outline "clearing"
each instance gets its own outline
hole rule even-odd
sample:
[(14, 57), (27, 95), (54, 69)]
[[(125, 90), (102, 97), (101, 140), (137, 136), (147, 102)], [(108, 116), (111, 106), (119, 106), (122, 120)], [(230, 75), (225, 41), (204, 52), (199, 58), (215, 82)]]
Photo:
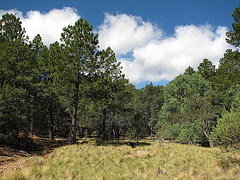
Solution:
[[(4, 175), (2, 179), (111, 179), (185, 179), (240, 179), (240, 155), (239, 151), (230, 151), (218, 148), (209, 148), (199, 147), (192, 145), (187, 145), (168, 143), (163, 143), (160, 148), (158, 141), (148, 140), (145, 139), (133, 148), (129, 145), (127, 140), (113, 141), (108, 141), (104, 143), (96, 139), (86, 138), (80, 140), (78, 144), (74, 145), (67, 145), (53, 149), (54, 151), (44, 156), (31, 157), (22, 161), (25, 166), (16, 171)], [(49, 148), (48, 152), (52, 151)]]

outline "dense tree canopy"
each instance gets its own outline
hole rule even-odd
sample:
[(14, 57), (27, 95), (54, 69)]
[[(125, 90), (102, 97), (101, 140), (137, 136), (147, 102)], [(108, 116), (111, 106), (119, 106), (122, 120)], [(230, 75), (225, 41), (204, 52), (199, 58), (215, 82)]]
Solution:
[(31, 41), (29, 41), (20, 19), (11, 14), (4, 14), (0, 22), (0, 140), (13, 142), (22, 137), (30, 137), (34, 134), (39, 136), (48, 134), (51, 141), (57, 136), (66, 137), (71, 137), (71, 143), (77, 143), (77, 134), (81, 137), (94, 135), (100, 137), (104, 141), (108, 139), (131, 138), (138, 140), (146, 136), (153, 138), (167, 139), (187, 143), (200, 144), (206, 146), (221, 145), (239, 148), (239, 126), (240, 56), (239, 49), (240, 41), (239, 26), (240, 8), (236, 8), (233, 14), (233, 30), (227, 32), (227, 42), (236, 46), (236, 50), (228, 49), (220, 60), (218, 69), (210, 60), (204, 58), (195, 71), (190, 65), (182, 75), (181, 73), (165, 86), (155, 86), (151, 83), (140, 89), (136, 89), (125, 77), (121, 70), (121, 64), (117, 61), (114, 51), (110, 48), (100, 50), (98, 42), (98, 35), (93, 32), (93, 27), (83, 18), (64, 28), (59, 42), (54, 42), (48, 47), (44, 45), (39, 34)]

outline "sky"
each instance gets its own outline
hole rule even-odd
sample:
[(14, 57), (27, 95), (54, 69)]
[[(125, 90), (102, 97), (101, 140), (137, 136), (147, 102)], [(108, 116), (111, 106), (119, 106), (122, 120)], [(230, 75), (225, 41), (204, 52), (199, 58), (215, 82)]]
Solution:
[(227, 49), (234, 48), (225, 42), (226, 37), (225, 33), (232, 29), (233, 20), (231, 14), (240, 4), (238, 0), (37, 0), (0, 0), (0, 16), (8, 12), (18, 16), (22, 22), (22, 26), (26, 28), (26, 33), (31, 40), (35, 35), (40, 34), (43, 40), (44, 44), (48, 46), (56, 41), (60, 41), (60, 36), (63, 28), (69, 25), (73, 25), (81, 16), (93, 26), (93, 31), (99, 34), (99, 43), (101, 50), (110, 46), (116, 54), (117, 61), (121, 62), (122, 70), (125, 75), (137, 88), (141, 88), (151, 82), (155, 85), (165, 85), (177, 76), (182, 73), (190, 66), (197, 70), (198, 65), (206, 58), (213, 62), (217, 68), (219, 60)]

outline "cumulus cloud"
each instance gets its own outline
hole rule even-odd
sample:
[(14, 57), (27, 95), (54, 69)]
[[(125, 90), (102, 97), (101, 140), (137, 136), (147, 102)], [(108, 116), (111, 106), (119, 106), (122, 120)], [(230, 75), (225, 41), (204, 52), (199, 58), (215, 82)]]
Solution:
[[(152, 81), (155, 82), (171, 80), (184, 71), (189, 65), (196, 69), (198, 65), (202, 62), (204, 58), (207, 58), (217, 65), (219, 60), (223, 55), (225, 50), (232, 47), (226, 43), (225, 38), (226, 38), (225, 34), (228, 29), (222, 26), (214, 27), (209, 24), (201, 25), (203, 26), (189, 25), (183, 25), (175, 28), (175, 34), (170, 37), (163, 36), (164, 32), (151, 22), (145, 21), (140, 17), (126, 14), (121, 14), (113, 15), (106, 13), (103, 24), (99, 26), (98, 30), (100, 45), (101, 48), (105, 48), (109, 46), (116, 52), (118, 61), (122, 62), (123, 72), (130, 81), (135, 84)], [(44, 44), (48, 45), (60, 39), (62, 28), (75, 23), (80, 17), (77, 13), (76, 9), (68, 7), (61, 9), (54, 9), (48, 12), (30, 11), (23, 15), (23, 13), (14, 9), (6, 11), (4, 10), (0, 10), (0, 15), (7, 13), (7, 12), (12, 13), (21, 18), (23, 25), (26, 29), (27, 33), (31, 41), (37, 33), (42, 36)]]
[(131, 51), (135, 48), (145, 44), (151, 40), (156, 39), (161, 37), (162, 33), (162, 31), (154, 26), (152, 23), (148, 22), (144, 22), (141, 17), (134, 16), (125, 14), (120, 14), (115, 16), (107, 13), (105, 13), (105, 17), (104, 22), (99, 28), (99, 32), (98, 30), (99, 36), (100, 45), (102, 48), (106, 48), (109, 46), (118, 54), (126, 54), (126, 53)]
[(74, 24), (80, 17), (77, 13), (77, 10), (73, 8), (67, 7), (66, 7), (62, 9), (54, 9), (50, 11), (45, 13), (38, 11), (31, 11), (27, 12), (25, 16), (23, 16), (22, 12), (15, 10), (16, 9), (6, 11), (2, 10), (0, 11), (0, 15), (7, 13), (11, 13), (19, 17), (22, 22), (22, 26), (26, 28), (26, 33), (29, 37), (31, 41), (37, 34), (40, 34), (43, 40), (44, 44), (49, 45), (54, 42), (59, 40), (61, 36), (62, 30), (66, 26)]
[(14, 14), (16, 16), (21, 18), (21, 20), (23, 16), (21, 11), (19, 11), (15, 9), (10, 9), (12, 10), (0, 10), (0, 16), (2, 16), (2, 15), (7, 13), (12, 14)]
[[(205, 58), (207, 58), (217, 65), (218, 61), (223, 55), (225, 51), (229, 46), (225, 41), (225, 33), (228, 28), (219, 26), (215, 31), (210, 25), (198, 26), (190, 25), (188, 26), (182, 26), (176, 27), (175, 32), (175, 36), (167, 38), (157, 42), (150, 42), (144, 46), (139, 48), (134, 49), (133, 54), (134, 63), (138, 65), (141, 64), (141, 71), (144, 72), (144, 76), (137, 81), (150, 81), (171, 80), (177, 75), (184, 72), (185, 69), (190, 65), (196, 69), (199, 64)], [(128, 73), (126, 70), (125, 72), (127, 75)], [(137, 69), (140, 66), (136, 66)]]
[[(201, 25), (203, 26), (187, 25), (179, 26), (175, 28), (175, 34), (171, 37), (162, 37), (163, 31), (157, 28), (149, 22), (145, 22), (139, 17), (123, 14), (114, 16), (107, 13), (104, 22), (100, 27), (99, 31), (100, 45), (104, 47), (111, 46), (119, 58), (118, 60), (122, 63), (123, 71), (132, 83), (136, 84), (149, 81), (156, 82), (164, 80), (171, 80), (182, 72), (189, 66), (191, 66), (196, 69), (198, 65), (202, 62), (204, 58), (207, 58), (217, 65), (219, 60), (223, 55), (226, 49), (231, 47), (225, 42), (227, 28), (220, 26), (215, 28), (209, 24)], [(123, 58), (123, 57), (127, 52), (131, 52), (131, 57)]]

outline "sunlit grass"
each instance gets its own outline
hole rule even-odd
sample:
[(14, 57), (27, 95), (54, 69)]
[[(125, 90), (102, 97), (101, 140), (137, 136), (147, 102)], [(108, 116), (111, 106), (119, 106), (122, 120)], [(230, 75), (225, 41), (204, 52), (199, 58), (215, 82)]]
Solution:
[(208, 148), (198, 147), (191, 145), (169, 144), (164, 144), (160, 149), (157, 141), (144, 141), (150, 145), (143, 145), (132, 148), (125, 143), (120, 142), (121, 145), (113, 144), (103, 145), (97, 146), (92, 140), (87, 144), (71, 145), (63, 147), (57, 149), (46, 158), (36, 158), (31, 160), (32, 166), (24, 170), (5, 177), (7, 179), (36, 179), (119, 179), (240, 179), (240, 162), (229, 159), (229, 156), (239, 160), (240, 158), (239, 152), (231, 153), (225, 152), (218, 148)]

